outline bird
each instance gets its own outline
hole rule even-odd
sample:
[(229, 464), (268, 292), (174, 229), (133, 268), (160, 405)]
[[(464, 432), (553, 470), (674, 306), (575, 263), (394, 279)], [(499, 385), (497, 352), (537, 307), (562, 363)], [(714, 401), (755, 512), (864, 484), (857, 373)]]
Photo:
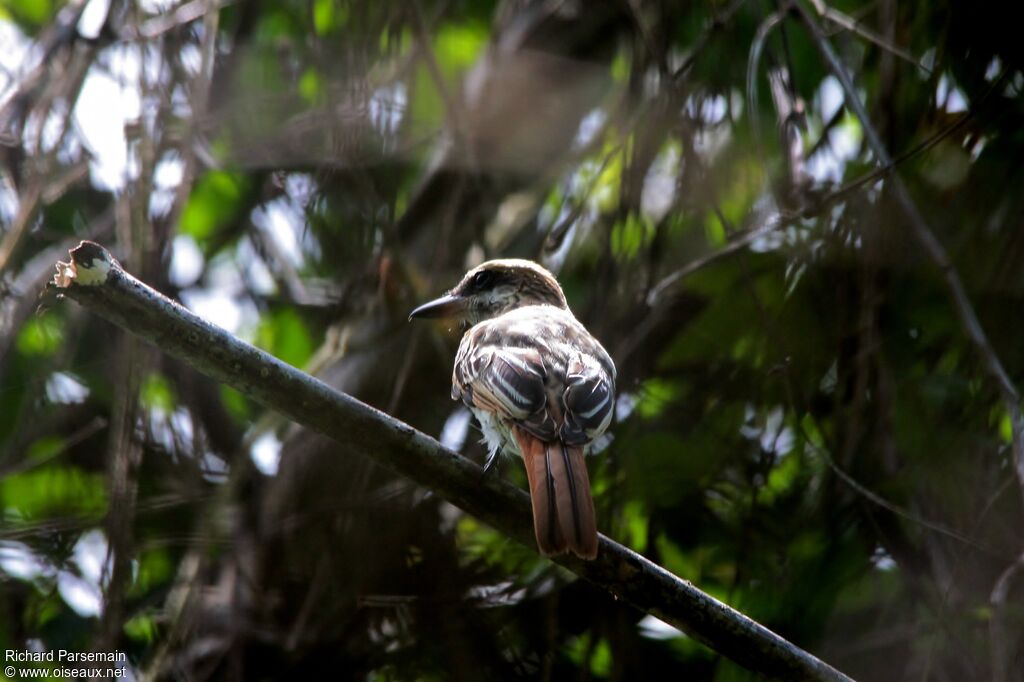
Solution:
[(469, 271), (448, 293), (413, 310), (408, 318), (455, 318), (468, 327), (462, 336), (454, 363), (451, 398), (465, 404), (477, 418), (489, 452), (484, 469), (489, 470), (500, 453), (519, 455), (524, 463), (529, 484), (536, 542), (542, 555), (551, 556), (570, 552), (584, 559), (595, 559), (598, 548), (595, 512), (584, 454), (609, 425), (614, 411), (616, 366), (602, 345), (572, 314), (561, 286), (549, 271), (535, 262), (521, 259), (489, 260)]

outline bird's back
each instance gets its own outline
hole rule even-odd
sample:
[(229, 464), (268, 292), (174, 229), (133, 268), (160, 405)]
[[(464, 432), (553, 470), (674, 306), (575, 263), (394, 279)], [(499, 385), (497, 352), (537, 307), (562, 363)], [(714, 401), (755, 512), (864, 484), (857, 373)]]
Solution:
[(583, 450), (609, 426), (613, 408), (615, 368), (603, 346), (566, 310), (548, 305), (523, 306), (476, 325), (464, 334), (455, 363), (453, 378), (453, 397), (466, 403), (478, 417), (493, 458), (500, 449), (513, 450), (522, 456), (530, 485), (535, 532), (540, 550), (548, 555), (571, 551), (584, 558), (593, 558), (597, 552), (596, 522)]
[(615, 374), (614, 364), (603, 347), (570, 312), (548, 305), (520, 307), (474, 326), (464, 334), (456, 359), (453, 375), (453, 398), (462, 400), (470, 407), (492, 412), (499, 418), (518, 425), (539, 438), (549, 441), (560, 439), (571, 445), (588, 445), (607, 428), (612, 415)]

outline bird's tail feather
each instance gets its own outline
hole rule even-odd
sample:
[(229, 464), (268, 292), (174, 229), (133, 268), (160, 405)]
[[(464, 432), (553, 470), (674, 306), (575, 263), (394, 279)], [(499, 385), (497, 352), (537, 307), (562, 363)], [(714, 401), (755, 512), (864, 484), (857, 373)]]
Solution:
[(541, 554), (550, 555), (572, 552), (585, 559), (596, 558), (598, 544), (594, 508), (582, 447), (565, 445), (559, 441), (546, 443), (516, 426), (513, 431), (524, 460), (530, 487), (535, 533)]

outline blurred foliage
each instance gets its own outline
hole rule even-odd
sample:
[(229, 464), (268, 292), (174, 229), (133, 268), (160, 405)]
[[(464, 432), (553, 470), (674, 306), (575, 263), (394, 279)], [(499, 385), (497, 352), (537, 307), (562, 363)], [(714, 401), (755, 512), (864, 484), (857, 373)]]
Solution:
[[(158, 679), (294, 679), (330, 671), (345, 679), (753, 679), (748, 672), (659, 622), (624, 606), (429, 494), (292, 425), (152, 350), (133, 352), (120, 331), (43, 292), (52, 264), (82, 237), (103, 241), (136, 274), (212, 321), (482, 461), (476, 428), (447, 396), (458, 331), (449, 324), (407, 326), (406, 313), (486, 257), (531, 257), (557, 271), (573, 309), (611, 352), (620, 370), (617, 418), (591, 463), (600, 529), (858, 679), (1024, 680), (1021, 484), (1015, 475), (1008, 413), (977, 349), (968, 342), (942, 278), (914, 238), (864, 142), (865, 134), (799, 16), (786, 2), (309, 1), (213, 3), (2, 0), (0, 7), (0, 490), (0, 649), (123, 650), (136, 673)], [(1018, 26), (1007, 8), (960, 3), (843, 0), (830, 7), (850, 21), (823, 21), (927, 223), (948, 251), (995, 352), (1018, 387), (1024, 383), (1024, 192), (1024, 75)], [(520, 464), (507, 461), (501, 474), (524, 486)]]

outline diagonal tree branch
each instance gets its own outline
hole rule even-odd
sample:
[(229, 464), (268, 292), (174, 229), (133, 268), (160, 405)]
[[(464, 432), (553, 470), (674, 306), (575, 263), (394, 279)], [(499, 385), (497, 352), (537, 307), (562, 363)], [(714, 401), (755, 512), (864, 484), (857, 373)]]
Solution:
[[(1019, 392), (1008, 375), (979, 321), (962, 282), (944, 247), (929, 227), (899, 176), (894, 171), (888, 176), (893, 197), (905, 216), (913, 235), (932, 262), (939, 270), (952, 302), (957, 318), (998, 390), (1011, 422), (1014, 460), (1018, 483), (1024, 492), (1024, 413), (1021, 409)], [(875, 157), (876, 165), (882, 168), (894, 168), (894, 161), (874, 126), (866, 109), (856, 91), (852, 78), (826, 37), (813, 14), (799, 2), (794, 2), (796, 7), (819, 51), (843, 89), (846, 103), (860, 122), (868, 145)]]
[[(422, 433), (296, 369), (203, 320), (125, 272), (103, 247), (89, 241), (71, 250), (71, 261), (59, 263), (54, 288), (101, 316), (259, 402), (422, 485), (519, 542), (534, 546), (528, 499), (524, 492), (485, 472), (481, 468)], [(563, 556), (554, 560), (586, 580), (630, 604), (669, 623), (732, 660), (761, 674), (792, 680), (850, 680), (846, 676), (756, 622), (616, 542), (601, 535), (598, 559), (590, 562)]]

